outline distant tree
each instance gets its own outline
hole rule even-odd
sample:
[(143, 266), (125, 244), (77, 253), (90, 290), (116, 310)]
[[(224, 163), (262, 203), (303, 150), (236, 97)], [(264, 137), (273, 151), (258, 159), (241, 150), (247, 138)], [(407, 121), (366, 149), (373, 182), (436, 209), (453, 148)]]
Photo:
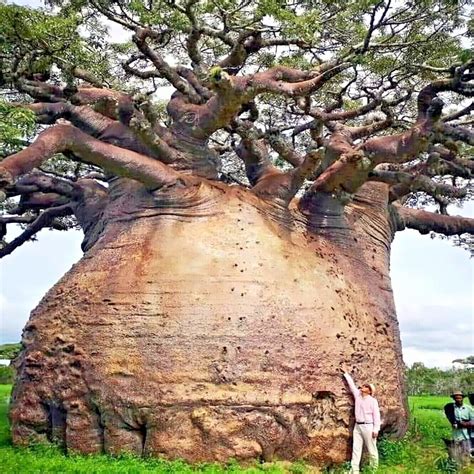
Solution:
[[(44, 298), (25, 327), (11, 411), (13, 442), (60, 437), (72, 452), (123, 451), (200, 460), (305, 457), (316, 463), (343, 461), (348, 451), (352, 406), (340, 376), (340, 366), (348, 367), (357, 379), (379, 384), (378, 397), (385, 410), (383, 429), (402, 436), (407, 420), (400, 341), (389, 274), (390, 245), (395, 233), (406, 228), (448, 236), (467, 246), (474, 231), (474, 219), (450, 215), (448, 205), (463, 203), (472, 196), (472, 106), (474, 63), (462, 40), (472, 34), (467, 0), (378, 1), (374, 0), (180, 0), (112, 1), (54, 0), (49, 11), (0, 4), (1, 145), (5, 158), (0, 165), (5, 214), (0, 217), (1, 256), (7, 256), (43, 228), (64, 229), (79, 226), (84, 232), (84, 257)], [(420, 390), (432, 389), (437, 377), (427, 370)], [(24, 226), (22, 235), (9, 240), (7, 230), (13, 224)]]
[(410, 367), (406, 367), (405, 375), (406, 373), (407, 390), (409, 395), (442, 395), (449, 396), (455, 390), (463, 390), (466, 394), (474, 392), (474, 372), (469, 368), (463, 368), (459, 369), (453, 368), (444, 370), (437, 368), (429, 368), (420, 362), (416, 362)]
[(0, 384), (9, 384), (13, 383), (14, 377), (14, 372), (13, 367), (0, 365)]
[(5, 344), (1, 344), (0, 347), (0, 359), (5, 359), (9, 360), (13, 359), (18, 355), (21, 350), (21, 343), (9, 343)]

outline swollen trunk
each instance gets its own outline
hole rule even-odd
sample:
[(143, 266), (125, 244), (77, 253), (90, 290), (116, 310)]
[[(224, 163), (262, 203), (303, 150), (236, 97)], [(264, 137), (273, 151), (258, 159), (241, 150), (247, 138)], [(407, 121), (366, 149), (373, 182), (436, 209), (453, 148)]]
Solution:
[(131, 194), (117, 192), (102, 221), (100, 238), (42, 300), (24, 330), (24, 350), (16, 362), (18, 373), (11, 410), (14, 442), (23, 444), (36, 437), (57, 440), (72, 451), (116, 453), (122, 451), (196, 461), (258, 458), (305, 459), (319, 464), (344, 461), (348, 455), (353, 402), (340, 374), (341, 365), (349, 369), (358, 382), (375, 382), (385, 430), (402, 434), (406, 425), (400, 342), (388, 272), (388, 254), (391, 236), (383, 186), (367, 188), (343, 215), (325, 205), (310, 221), (296, 211), (284, 211), (260, 200), (248, 191), (216, 184), (203, 184), (196, 187), (159, 193), (150, 199), (136, 190)]

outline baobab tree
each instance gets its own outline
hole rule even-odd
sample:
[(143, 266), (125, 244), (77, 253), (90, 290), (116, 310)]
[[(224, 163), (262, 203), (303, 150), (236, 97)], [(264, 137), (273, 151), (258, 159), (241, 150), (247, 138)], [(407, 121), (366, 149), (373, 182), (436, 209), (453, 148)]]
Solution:
[[(474, 230), (474, 220), (448, 214), (448, 203), (468, 200), (473, 169), (471, 120), (474, 66), (462, 40), (468, 36), (467, 1), (429, 0), (417, 2), (366, 1), (244, 0), (82, 1), (54, 1), (49, 12), (1, 5), (1, 73), (4, 158), (0, 165), (5, 212), (1, 219), (4, 257), (43, 228), (82, 227), (84, 256), (44, 297), (24, 329), (10, 414), (14, 443), (24, 444), (33, 439), (55, 439), (71, 451), (116, 453), (121, 451), (198, 460), (301, 458), (320, 464), (343, 461), (348, 456), (352, 402), (340, 376), (341, 367), (352, 371), (356, 379), (375, 382), (383, 412), (383, 432), (400, 436), (406, 431), (407, 419), (400, 340), (389, 275), (390, 245), (395, 233), (406, 228), (452, 236), (465, 245)], [(22, 223), (24, 233), (7, 243), (6, 231), (10, 223)]]

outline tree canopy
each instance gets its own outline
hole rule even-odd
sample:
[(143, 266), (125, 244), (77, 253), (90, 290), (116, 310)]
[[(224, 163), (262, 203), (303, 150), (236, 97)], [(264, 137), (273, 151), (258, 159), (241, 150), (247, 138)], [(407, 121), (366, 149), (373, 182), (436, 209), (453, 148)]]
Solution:
[[(0, 218), (1, 256), (7, 255), (42, 228), (67, 229), (79, 223), (84, 229), (83, 205), (93, 202), (91, 214), (98, 215), (108, 182), (120, 175), (138, 180), (150, 190), (200, 179), (217, 180), (250, 188), (257, 196), (311, 215), (321, 195), (329, 195), (345, 206), (366, 181), (384, 182), (390, 187), (390, 208), (397, 231), (407, 227), (462, 238), (460, 242), (469, 245), (467, 234), (474, 233), (474, 220), (448, 215), (448, 205), (472, 198), (473, 140), (472, 126), (474, 63), (466, 44), (473, 33), (468, 1), (447, 0), (391, 1), (240, 0), (50, 1), (42, 10), (6, 4), (0, 5), (0, 148), (4, 159), (0, 167), (4, 214)], [(8, 243), (7, 225), (21, 223), (26, 232)]]

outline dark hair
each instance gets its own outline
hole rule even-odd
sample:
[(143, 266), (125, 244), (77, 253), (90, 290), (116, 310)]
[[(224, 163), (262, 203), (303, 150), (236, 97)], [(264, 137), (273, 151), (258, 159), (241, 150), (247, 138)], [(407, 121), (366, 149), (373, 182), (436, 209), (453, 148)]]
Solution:
[(369, 388), (370, 392), (371, 395), (372, 393), (372, 389), (370, 385), (371, 384), (366, 383), (361, 385), (363, 386), (361, 387), (364, 387)]

